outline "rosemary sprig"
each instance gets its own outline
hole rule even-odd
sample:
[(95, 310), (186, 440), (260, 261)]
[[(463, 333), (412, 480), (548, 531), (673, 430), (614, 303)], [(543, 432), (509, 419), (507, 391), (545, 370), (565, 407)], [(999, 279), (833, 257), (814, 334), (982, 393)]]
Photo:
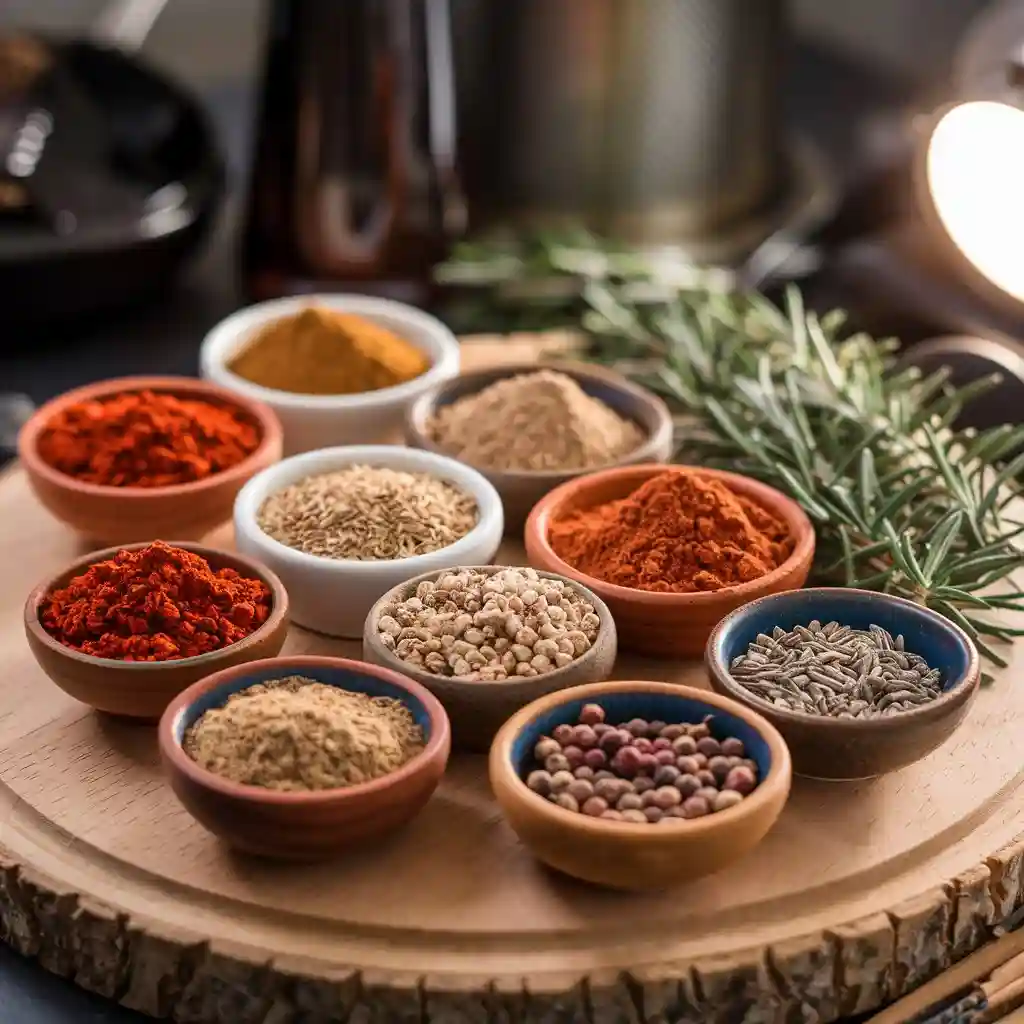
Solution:
[(1024, 595), (1011, 579), (1024, 565), (1024, 525), (1013, 518), (1018, 476), (1023, 470), (1024, 427), (1004, 426), (980, 432), (955, 430), (960, 411), (993, 384), (990, 379), (955, 390), (943, 371), (929, 376), (896, 366), (897, 342), (844, 333), (842, 312), (820, 316), (804, 307), (799, 291), (791, 288), (781, 309), (761, 295), (739, 292), (723, 274), (683, 265), (662, 264), (602, 246), (588, 235), (567, 239), (533, 239), (514, 247), (478, 248), (440, 269), (444, 280), (471, 283), (479, 307), (506, 317), (505, 326), (520, 326), (515, 310), (528, 309), (530, 327), (576, 326), (589, 335), (592, 359), (618, 366), (663, 396), (678, 415), (678, 459), (728, 468), (764, 480), (796, 498), (814, 522), (818, 538), (814, 581), (894, 593), (932, 608), (964, 627), (990, 662), (1006, 665), (998, 646), (1022, 632), (991, 612), (1024, 611)]

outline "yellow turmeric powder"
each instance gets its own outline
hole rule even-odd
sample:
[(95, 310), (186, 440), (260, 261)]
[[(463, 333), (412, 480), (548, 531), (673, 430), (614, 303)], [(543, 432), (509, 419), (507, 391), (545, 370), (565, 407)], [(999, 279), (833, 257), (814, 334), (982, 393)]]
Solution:
[(325, 307), (309, 306), (299, 313), (270, 323), (227, 364), (230, 371), (251, 382), (264, 387), (301, 394), (320, 395), (356, 394), (393, 386), (417, 377), (428, 368), (429, 362), (423, 353), (413, 345), (384, 327), (357, 315), (341, 313)]

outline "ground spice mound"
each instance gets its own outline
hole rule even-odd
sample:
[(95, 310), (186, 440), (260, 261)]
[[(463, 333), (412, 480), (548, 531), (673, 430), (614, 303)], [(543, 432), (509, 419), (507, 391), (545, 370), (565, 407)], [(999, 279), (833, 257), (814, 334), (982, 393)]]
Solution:
[(435, 442), (467, 464), (494, 469), (537, 471), (585, 469), (606, 465), (636, 450), (645, 438), (639, 426), (584, 390), (571, 376), (550, 369), (501, 379), (477, 393), (467, 395), (439, 409), (427, 428)]
[(556, 554), (581, 572), (620, 586), (649, 591), (681, 593), (717, 590), (760, 578), (780, 566), (793, 550), (794, 542), (785, 524), (757, 504), (734, 492), (718, 479), (687, 471), (669, 470), (647, 481), (627, 498), (573, 513), (552, 523), (548, 537)]
[(429, 361), (417, 347), (388, 329), (365, 318), (311, 305), (299, 313), (270, 323), (227, 364), (230, 371), (260, 386), (300, 394), (331, 395), (355, 394), (395, 386), (423, 374), (429, 367)]
[(41, 432), (36, 448), (41, 459), (56, 470), (84, 482), (106, 486), (153, 488), (198, 481), (237, 465), (256, 450), (261, 440), (258, 426), (243, 410), (161, 392), (143, 391), (74, 403), (56, 414)]
[(298, 675), (253, 685), (230, 696), (224, 706), (207, 711), (186, 733), (183, 745), (186, 754), (205, 769), (238, 783), (285, 791), (313, 791), (358, 785), (394, 772), (425, 748), (424, 735), (406, 705), (396, 699), (349, 691)]
[(130, 661), (168, 661), (191, 657), (225, 647), (244, 638), (261, 626), (270, 615), (271, 593), (264, 581), (245, 578), (233, 569), (212, 570), (208, 562), (200, 556), (158, 541), (136, 551), (121, 551), (112, 559), (94, 564), (64, 587), (48, 594), (39, 609), (39, 620), (45, 629), (65, 646), (96, 657)]

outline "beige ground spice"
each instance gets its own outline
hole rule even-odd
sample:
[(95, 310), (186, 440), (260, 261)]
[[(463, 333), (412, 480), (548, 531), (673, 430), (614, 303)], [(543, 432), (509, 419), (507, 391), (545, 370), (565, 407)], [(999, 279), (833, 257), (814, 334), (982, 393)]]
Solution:
[(500, 380), (477, 393), (468, 395), (439, 410), (428, 426), (433, 441), (466, 463), (484, 468), (528, 471), (589, 469), (608, 464), (638, 448), (644, 438), (641, 428), (599, 400), (587, 394), (571, 376), (551, 370), (544, 370)]
[(251, 686), (230, 696), (224, 706), (206, 711), (185, 735), (183, 745), (186, 754), (200, 766), (234, 782), (283, 791), (313, 791), (357, 785), (393, 773), (425, 748), (425, 737), (405, 704), (398, 700), (349, 691), (298, 675)]
[(340, 471), (308, 477), (266, 498), (257, 513), (257, 524), (268, 535), (291, 548), (322, 557), (365, 561), (407, 558), (449, 546), (474, 529), (480, 517), (475, 499), (453, 485), (434, 476), (366, 466), (352, 466)]

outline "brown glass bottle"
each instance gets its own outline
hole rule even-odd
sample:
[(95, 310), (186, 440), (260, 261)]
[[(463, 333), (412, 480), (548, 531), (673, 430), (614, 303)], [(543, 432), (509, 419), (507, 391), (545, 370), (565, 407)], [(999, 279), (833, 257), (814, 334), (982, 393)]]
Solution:
[(454, 170), (454, 112), (447, 0), (272, 0), (259, 118), (242, 253), (243, 283), (252, 298), (319, 290), (348, 289), (424, 303), (430, 292), (430, 268), (446, 254), (448, 240), (462, 229), (462, 205)]

